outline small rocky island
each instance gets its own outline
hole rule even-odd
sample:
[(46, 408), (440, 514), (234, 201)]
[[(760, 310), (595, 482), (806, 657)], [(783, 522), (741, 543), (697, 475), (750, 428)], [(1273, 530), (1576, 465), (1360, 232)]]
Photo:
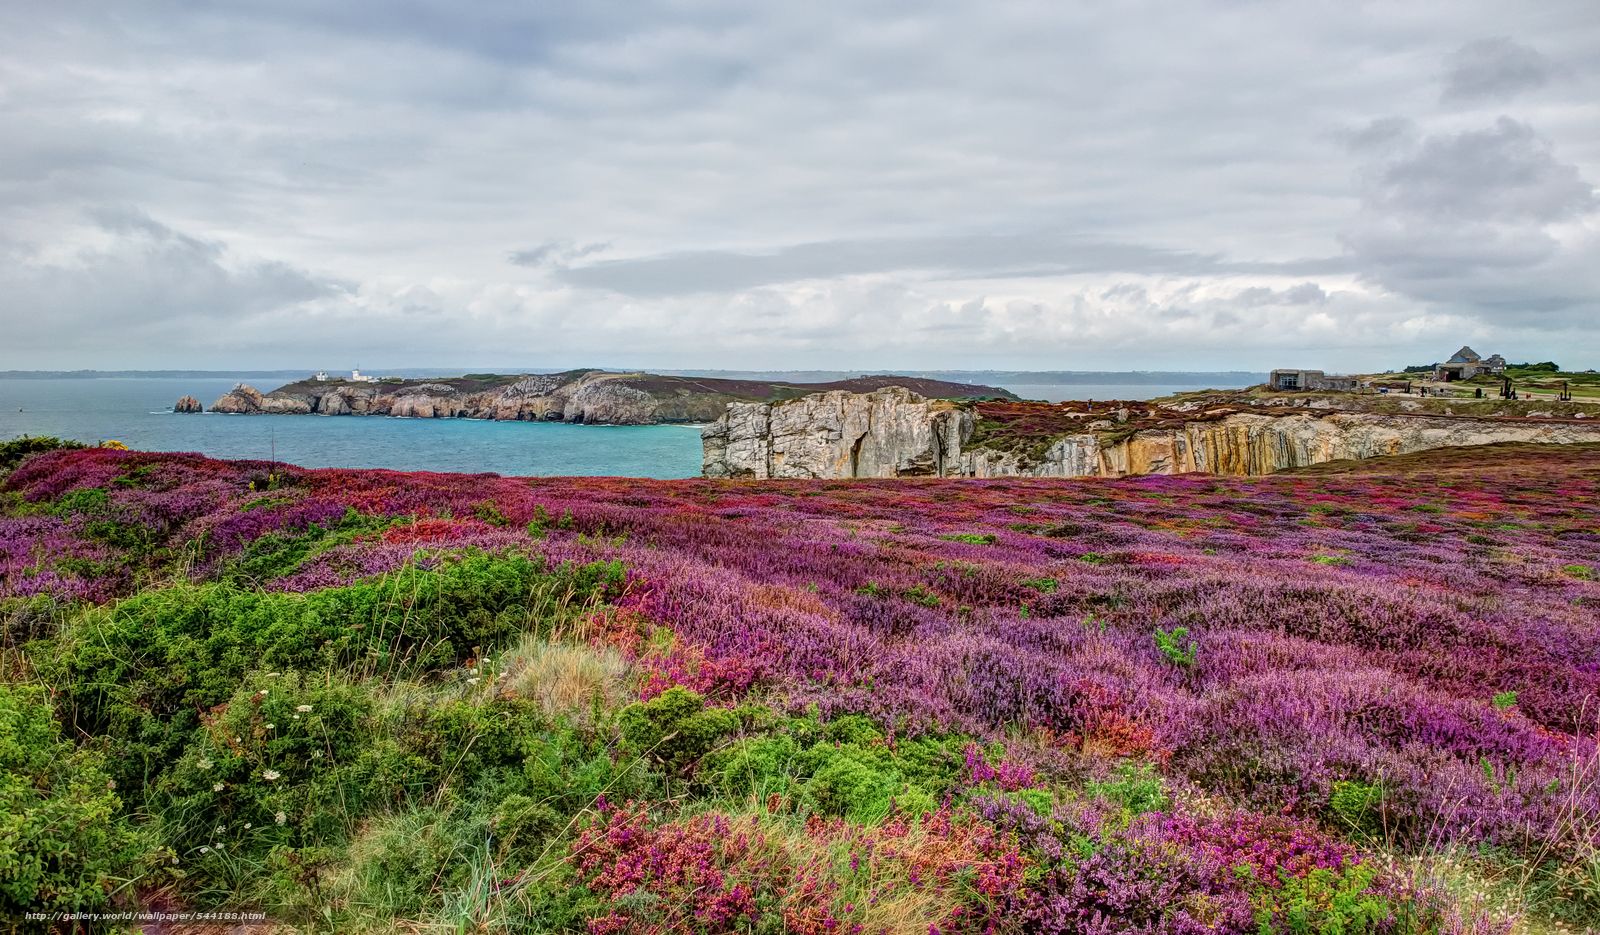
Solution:
[[(283, 386), (266, 393), (242, 383), (210, 405), (210, 412), (237, 414), (377, 415), (416, 418), (462, 418), (620, 425), (707, 422), (719, 418), (731, 403), (773, 403), (821, 392), (867, 392), (899, 384), (925, 397), (954, 399), (1017, 398), (1001, 388), (898, 376), (866, 376), (848, 380), (816, 384), (676, 376), (582, 369), (549, 374), (518, 375), (474, 374), (448, 379), (379, 379), (353, 374), (353, 379), (316, 377)], [(199, 404), (187, 395), (173, 409), (180, 412), (197, 412)]]
[(865, 393), (834, 391), (772, 403), (734, 403), (702, 432), (704, 476), (718, 478), (844, 478), (1040, 476), (1069, 477), (1191, 473), (1251, 476), (1325, 463), (1413, 453), (1430, 449), (1507, 443), (1600, 444), (1600, 405), (1536, 403), (1507, 412), (1498, 404), (1482, 413), (1448, 400), (1404, 400), (1375, 396), (1255, 394), (1249, 391), (1190, 394), (1182, 399), (1144, 402), (1041, 402), (929, 399), (904, 387), (889, 387)]

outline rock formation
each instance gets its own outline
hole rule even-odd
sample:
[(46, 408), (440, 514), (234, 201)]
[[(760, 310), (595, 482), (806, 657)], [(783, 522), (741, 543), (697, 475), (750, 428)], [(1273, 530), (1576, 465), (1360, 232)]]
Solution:
[(651, 424), (657, 421), (655, 417), (656, 403), (651, 395), (641, 390), (613, 381), (598, 381), (585, 384), (576, 391), (563, 411), (563, 417), (568, 422), (628, 425)]
[(178, 413), (201, 413), (203, 410), (202, 404), (194, 397), (190, 395), (184, 395), (179, 398), (174, 405), (173, 412)]
[(253, 387), (240, 383), (227, 393), (220, 397), (211, 405), (210, 410), (215, 413), (244, 414), (260, 412), (263, 395)]
[[(628, 425), (714, 420), (720, 416), (728, 402), (782, 397), (810, 387), (802, 384), (582, 370), (515, 377), (476, 375), (446, 380), (363, 382), (306, 379), (264, 394), (242, 383), (211, 407), (217, 412), (257, 414), (382, 415), (412, 418), (462, 418)], [(954, 396), (1010, 396), (1006, 391), (993, 387), (915, 380), (916, 385)], [(876, 389), (890, 377), (864, 377), (820, 386)]]
[(937, 476), (959, 473), (960, 443), (972, 433), (973, 416), (953, 402), (926, 399), (903, 388), (892, 387), (868, 393), (827, 392), (781, 403), (732, 403), (722, 418), (702, 431), (704, 474), (709, 477), (802, 478)]
[(703, 472), (707, 477), (842, 478), (913, 476), (1114, 476), (1200, 472), (1231, 475), (1258, 475), (1331, 461), (1403, 454), (1436, 448), (1515, 442), (1556, 443), (1600, 442), (1600, 425), (1573, 420), (1493, 418), (1308, 410), (1198, 414), (1189, 419), (1142, 428), (1120, 409), (1024, 452), (971, 445), (977, 418), (970, 407), (946, 401), (929, 401), (900, 388), (861, 394), (830, 392), (776, 404), (731, 404), (722, 418), (703, 430)]

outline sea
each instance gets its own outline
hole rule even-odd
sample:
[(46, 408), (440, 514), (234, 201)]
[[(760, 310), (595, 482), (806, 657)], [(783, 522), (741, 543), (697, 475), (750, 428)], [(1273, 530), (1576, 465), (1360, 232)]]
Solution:
[[(679, 478), (699, 476), (701, 465), (700, 425), (601, 426), (453, 419), (279, 415), (175, 414), (170, 409), (179, 396), (192, 395), (207, 405), (241, 381), (233, 378), (101, 378), (0, 378), (0, 441), (24, 435), (49, 435), (93, 443), (112, 439), (138, 450), (196, 452), (219, 458), (275, 460), (307, 467), (361, 467), (534, 476), (580, 475)], [(1026, 399), (1149, 399), (1205, 384), (1017, 384), (1004, 387)]]

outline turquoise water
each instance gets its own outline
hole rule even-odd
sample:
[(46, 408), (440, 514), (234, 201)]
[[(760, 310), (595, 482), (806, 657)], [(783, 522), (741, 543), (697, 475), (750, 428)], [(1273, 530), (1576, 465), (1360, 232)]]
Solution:
[(238, 381), (211, 379), (0, 380), (0, 440), (22, 435), (52, 435), (92, 442), (113, 438), (139, 450), (197, 452), (221, 458), (270, 459), (275, 451), (277, 460), (308, 467), (365, 467), (462, 472), (493, 472), (508, 475), (601, 475), (669, 478), (699, 476), (701, 465), (699, 427), (674, 425), (621, 427), (490, 421), (272, 415), (174, 414), (169, 409), (179, 396), (190, 393), (208, 406)]
[[(178, 397), (189, 393), (208, 405), (239, 382), (232, 379), (0, 379), (0, 440), (22, 435), (55, 435), (91, 443), (113, 438), (139, 450), (197, 452), (221, 458), (275, 459), (308, 467), (362, 467), (463, 472), (493, 472), (508, 475), (599, 475), (668, 478), (699, 476), (702, 461), (698, 427), (677, 425), (621, 427), (463, 420), (429, 420), (370, 417), (179, 415), (169, 410)], [(1185, 385), (1018, 385), (1006, 387), (1027, 399), (1142, 399), (1196, 387)]]

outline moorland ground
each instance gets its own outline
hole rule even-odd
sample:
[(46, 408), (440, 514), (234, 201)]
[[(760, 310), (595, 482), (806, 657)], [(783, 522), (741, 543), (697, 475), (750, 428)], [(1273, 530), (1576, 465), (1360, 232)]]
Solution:
[(830, 932), (1495, 932), (1599, 925), (1600, 451), (1582, 447), (1455, 451), (1250, 480), (1196, 476), (1074, 481), (1035, 479), (743, 483), (308, 470), (192, 456), (9, 446), (0, 506), (0, 913), (113, 907), (259, 908), (282, 926), (328, 931)]

